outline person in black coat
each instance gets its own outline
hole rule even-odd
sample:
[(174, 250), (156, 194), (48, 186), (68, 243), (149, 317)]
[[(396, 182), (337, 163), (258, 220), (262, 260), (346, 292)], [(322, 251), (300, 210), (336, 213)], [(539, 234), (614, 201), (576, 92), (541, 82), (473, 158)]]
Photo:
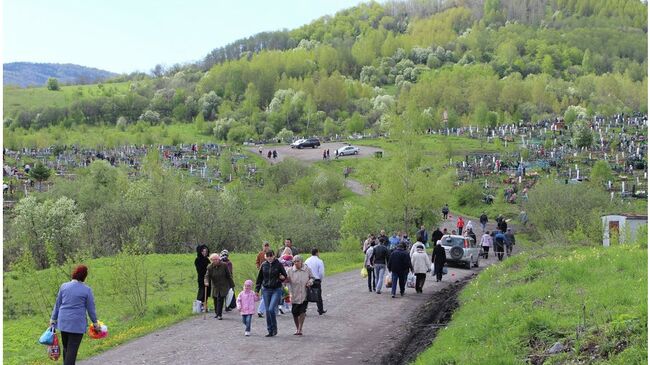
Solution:
[(439, 239), (434, 249), (432, 255), (432, 262), (434, 265), (434, 273), (436, 276), (436, 281), (439, 282), (442, 280), (443, 272), (444, 265), (446, 261), (446, 253), (441, 241)]
[(392, 274), (392, 298), (395, 298), (397, 283), (399, 279), (400, 295), (404, 295), (407, 276), (409, 271), (413, 271), (413, 268), (409, 253), (405, 249), (405, 243), (399, 243), (395, 251), (390, 255), (388, 263), (388, 269)]
[(439, 240), (441, 240), (443, 236), (443, 232), (441, 232), (439, 227), (434, 231), (432, 232), (431, 239), (432, 244), (435, 248), (435, 246)]
[[(196, 300), (203, 302), (205, 299), (205, 293), (204, 278), (207, 270), (207, 266), (210, 264), (210, 260), (208, 258), (209, 248), (205, 245), (200, 245), (196, 247), (197, 255), (194, 263), (197, 272), (198, 290), (197, 296)], [(207, 293), (211, 293), (211, 289), (208, 285)]]

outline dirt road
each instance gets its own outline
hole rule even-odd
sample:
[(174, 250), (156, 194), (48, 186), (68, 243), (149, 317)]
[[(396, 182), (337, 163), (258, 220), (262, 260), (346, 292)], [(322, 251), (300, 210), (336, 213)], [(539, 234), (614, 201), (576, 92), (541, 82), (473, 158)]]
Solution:
[[(293, 336), (294, 325), (290, 314), (280, 315), (278, 319), (279, 335), (272, 338), (266, 338), (266, 319), (254, 317), (251, 337), (244, 337), (241, 317), (234, 312), (225, 313), (223, 321), (219, 321), (210, 316), (204, 321), (201, 315), (157, 332), (135, 340), (80, 363), (85, 364), (204, 364), (223, 363), (256, 364), (282, 361), (306, 364), (348, 364), (371, 363), (379, 361), (386, 352), (410, 330), (406, 324), (411, 316), (442, 289), (459, 280), (479, 271), (451, 267), (441, 283), (436, 283), (429, 274), (422, 294), (416, 294), (414, 289), (407, 289), (405, 297), (391, 298), (390, 291), (384, 290), (381, 295), (368, 291), (366, 279), (362, 279), (357, 271), (326, 277), (323, 283), (324, 305), (327, 313), (319, 317), (314, 303), (310, 303), (303, 331), (304, 336)], [(481, 267), (493, 263), (494, 256), (481, 261)]]

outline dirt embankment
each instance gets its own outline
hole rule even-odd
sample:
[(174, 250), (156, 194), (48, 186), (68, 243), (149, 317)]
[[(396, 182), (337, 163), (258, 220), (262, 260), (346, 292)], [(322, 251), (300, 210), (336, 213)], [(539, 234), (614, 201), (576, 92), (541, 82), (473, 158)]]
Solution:
[(459, 306), (457, 298), (460, 292), (477, 274), (474, 274), (456, 282), (434, 294), (425, 304), (412, 315), (412, 319), (405, 325), (406, 328), (405, 335), (380, 359), (379, 363), (387, 365), (397, 365), (408, 364), (417, 358), (418, 355), (429, 347), (436, 336), (440, 328), (444, 328), (450, 321), (454, 312)]

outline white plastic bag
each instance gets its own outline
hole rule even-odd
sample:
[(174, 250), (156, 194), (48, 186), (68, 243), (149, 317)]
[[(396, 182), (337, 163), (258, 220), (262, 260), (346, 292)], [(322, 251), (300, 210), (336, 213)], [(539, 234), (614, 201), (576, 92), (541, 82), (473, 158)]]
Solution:
[(407, 281), (406, 283), (408, 288), (415, 288), (416, 284), (416, 278), (414, 274), (410, 272), (409, 273), (407, 277)]
[(227, 306), (231, 303), (234, 296), (234, 292), (232, 288), (230, 288), (227, 294), (225, 302), (225, 306)]

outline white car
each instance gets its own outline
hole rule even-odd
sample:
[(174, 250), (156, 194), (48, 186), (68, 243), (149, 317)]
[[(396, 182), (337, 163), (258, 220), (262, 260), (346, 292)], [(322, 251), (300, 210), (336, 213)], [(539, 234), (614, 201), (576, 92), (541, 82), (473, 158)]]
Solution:
[(338, 156), (351, 155), (356, 155), (358, 154), (360, 150), (358, 147), (354, 146), (346, 146), (338, 149)]

